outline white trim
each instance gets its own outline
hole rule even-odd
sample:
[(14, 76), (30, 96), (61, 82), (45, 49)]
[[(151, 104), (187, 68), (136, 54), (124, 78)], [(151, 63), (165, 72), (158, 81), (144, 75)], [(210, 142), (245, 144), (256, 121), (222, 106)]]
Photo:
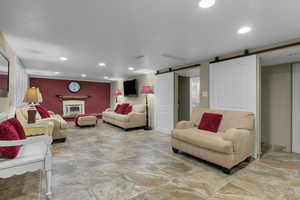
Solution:
[(299, 153), (300, 153), (300, 124), (299, 126), (300, 118), (300, 110), (299, 112), (300, 106), (300, 101), (299, 103), (300, 97), (300, 91), (299, 93), (300, 87), (300, 64), (293, 64), (292, 67), (293, 72), (292, 74), (293, 84), (292, 89), (293, 87), (292, 95), (293, 93), (292, 116), (292, 152)]

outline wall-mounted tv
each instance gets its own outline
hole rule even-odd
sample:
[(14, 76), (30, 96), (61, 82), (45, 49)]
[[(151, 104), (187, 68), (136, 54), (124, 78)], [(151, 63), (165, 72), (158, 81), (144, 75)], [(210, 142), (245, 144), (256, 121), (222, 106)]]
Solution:
[(9, 61), (7, 57), (1, 52), (1, 49), (0, 52), (0, 97), (6, 97), (8, 96), (9, 88)]
[(133, 80), (124, 81), (123, 83), (124, 89), (124, 96), (136, 96), (138, 95), (137, 91), (137, 87), (136, 82), (138, 82), (135, 79)]

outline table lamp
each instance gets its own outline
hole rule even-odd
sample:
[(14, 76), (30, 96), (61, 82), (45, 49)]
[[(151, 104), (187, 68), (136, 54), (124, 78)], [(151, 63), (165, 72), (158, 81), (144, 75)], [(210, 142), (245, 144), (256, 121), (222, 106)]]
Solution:
[[(37, 88), (33, 87), (32, 88), (28, 88), (24, 97), (23, 103), (24, 102), (29, 103), (30, 105), (28, 109), (28, 124), (35, 123), (36, 119), (36, 109), (34, 105), (34, 104), (40, 102), (38, 101), (42, 99), (39, 99), (38, 90)], [(41, 95), (40, 96), (41, 98)]]
[(117, 89), (113, 90), (112, 94), (114, 94), (112, 95), (116, 97), (116, 103), (118, 103), (118, 96), (122, 95), (122, 91), (121, 93), (120, 89)]

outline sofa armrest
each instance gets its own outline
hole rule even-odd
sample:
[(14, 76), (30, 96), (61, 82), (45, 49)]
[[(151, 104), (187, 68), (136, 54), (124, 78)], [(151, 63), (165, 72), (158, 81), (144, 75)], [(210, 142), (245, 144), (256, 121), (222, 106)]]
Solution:
[(113, 112), (115, 110), (112, 108), (108, 108), (103, 112)]
[(225, 140), (230, 141), (233, 143), (233, 151), (237, 153), (241, 153), (247, 151), (251, 151), (252, 142), (251, 135), (250, 131), (245, 129), (241, 129), (231, 128), (224, 131), (226, 132), (222, 134), (222, 138)]
[(194, 123), (191, 121), (179, 121), (181, 122), (177, 122), (176, 127), (178, 129), (184, 129), (193, 128), (194, 127)]

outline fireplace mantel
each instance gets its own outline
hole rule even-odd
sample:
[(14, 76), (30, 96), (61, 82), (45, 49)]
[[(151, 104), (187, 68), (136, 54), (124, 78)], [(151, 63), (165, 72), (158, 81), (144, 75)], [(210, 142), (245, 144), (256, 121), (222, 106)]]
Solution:
[(56, 95), (59, 99), (64, 100), (86, 100), (92, 96), (86, 95)]

